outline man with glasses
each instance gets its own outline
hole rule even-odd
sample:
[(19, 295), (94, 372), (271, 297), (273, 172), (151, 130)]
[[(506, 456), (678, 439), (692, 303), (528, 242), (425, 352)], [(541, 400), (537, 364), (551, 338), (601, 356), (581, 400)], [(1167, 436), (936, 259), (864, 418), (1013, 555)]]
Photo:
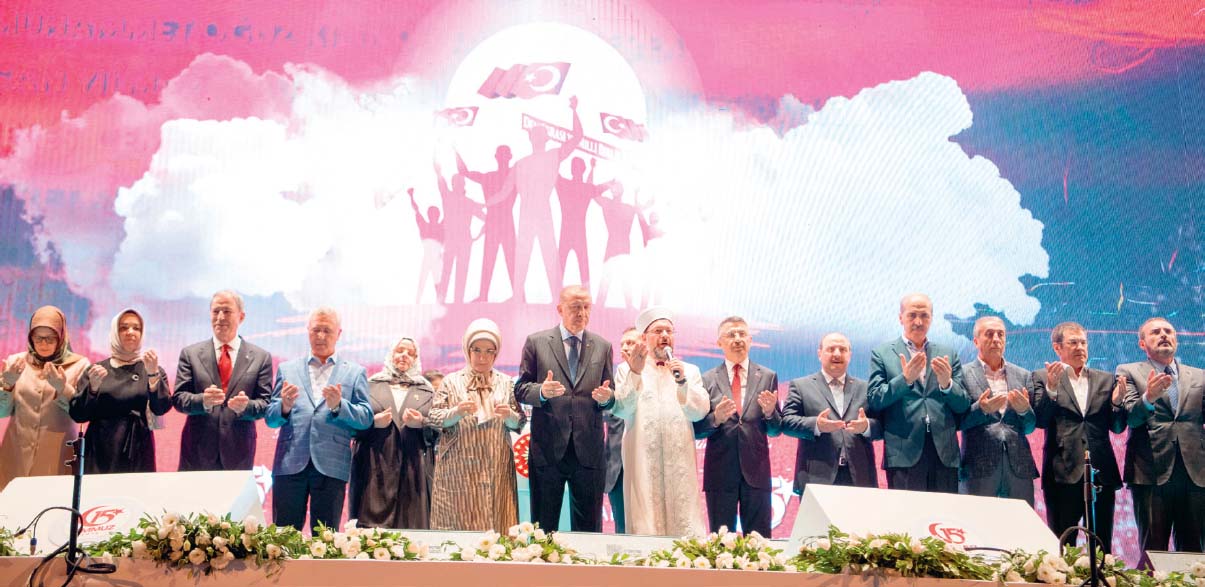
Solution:
[(587, 329), (592, 303), (589, 291), (578, 284), (561, 290), (557, 311), (562, 321), (557, 327), (529, 335), (523, 346), (519, 376), (514, 387), (517, 401), (532, 407), (529, 458), (531, 519), (546, 531), (558, 531), (562, 504), (566, 483), (570, 492), (570, 523), (573, 531), (601, 532), (602, 499), (606, 469), (603, 411), (613, 405), (613, 357), (611, 343)]
[(723, 319), (719, 327), (717, 343), (724, 355), (724, 362), (702, 375), (703, 383), (710, 396), (710, 414), (694, 424), (695, 437), (708, 439), (704, 462), (703, 488), (711, 531), (717, 532), (721, 526), (735, 529), (739, 510), (740, 528), (746, 533), (754, 531), (769, 539), (772, 519), (772, 492), (768, 437), (780, 435), (781, 416), (777, 398), (778, 379), (775, 372), (751, 361), (748, 354), (753, 340), (747, 323), (742, 317), (733, 316)]
[(177, 410), (187, 415), (181, 436), (179, 471), (230, 470), (252, 470), (257, 441), (256, 420), (264, 417), (270, 400), (272, 381), (272, 359), (267, 351), (241, 338), (237, 331), (245, 316), (243, 300), (237, 292), (226, 290), (213, 294), (210, 305), (212, 337), (184, 348), (180, 353), (172, 402)]

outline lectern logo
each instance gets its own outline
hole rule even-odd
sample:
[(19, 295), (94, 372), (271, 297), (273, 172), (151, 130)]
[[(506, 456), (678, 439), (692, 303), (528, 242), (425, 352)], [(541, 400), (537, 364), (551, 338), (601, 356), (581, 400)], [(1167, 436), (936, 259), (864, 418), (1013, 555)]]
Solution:
[(90, 530), (94, 527), (108, 525), (118, 516), (124, 512), (123, 508), (115, 506), (96, 506), (81, 513), (81, 522), (82, 530)]
[(928, 530), (931, 535), (951, 544), (962, 545), (965, 541), (965, 529), (945, 525), (939, 522), (935, 522), (928, 526)]

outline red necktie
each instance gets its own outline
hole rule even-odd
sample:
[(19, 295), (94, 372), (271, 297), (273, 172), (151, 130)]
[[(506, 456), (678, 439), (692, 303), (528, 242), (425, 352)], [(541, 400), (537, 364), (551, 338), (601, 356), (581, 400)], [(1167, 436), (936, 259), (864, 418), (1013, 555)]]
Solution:
[(232, 362), (230, 356), (230, 351), (231, 347), (228, 345), (222, 345), (222, 354), (218, 362), (218, 365), (220, 381), (223, 391), (228, 391), (228, 388), (232, 372)]
[(738, 415), (740, 413), (742, 406), (741, 397), (742, 393), (741, 370), (741, 364), (737, 364), (733, 366), (733, 375), (732, 386), (733, 400), (736, 405)]

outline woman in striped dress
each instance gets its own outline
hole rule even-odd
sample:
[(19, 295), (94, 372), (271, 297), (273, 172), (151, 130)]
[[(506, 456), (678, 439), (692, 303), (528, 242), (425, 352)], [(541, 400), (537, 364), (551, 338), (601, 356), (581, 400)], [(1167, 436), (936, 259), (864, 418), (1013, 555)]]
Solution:
[(494, 531), (505, 532), (518, 521), (516, 478), (510, 433), (523, 427), (526, 417), (514, 398), (512, 378), (492, 368), (502, 341), (499, 330), (493, 320), (479, 319), (470, 324), (463, 338), (463, 347), (468, 364), (464, 369), (446, 376), (436, 393), (430, 416), (432, 423), (442, 428), (435, 468), (432, 499), (431, 528), (437, 530)]

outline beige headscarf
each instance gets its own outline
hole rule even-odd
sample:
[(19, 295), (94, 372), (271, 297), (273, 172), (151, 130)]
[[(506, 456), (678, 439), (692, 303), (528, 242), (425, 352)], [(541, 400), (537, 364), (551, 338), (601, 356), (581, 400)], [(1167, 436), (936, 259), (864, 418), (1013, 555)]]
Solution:
[[(486, 318), (479, 318), (470, 323), (462, 339), (464, 355), (467, 361), (471, 361), (470, 348), (473, 343), (480, 340), (488, 340), (494, 343), (497, 351), (501, 351), (501, 336), (499, 326), (493, 321)], [(487, 414), (492, 414), (494, 408), (492, 382), (492, 373), (480, 373), (472, 369), (470, 364), (465, 366), (470, 375), (468, 390), (477, 394), (482, 410)]]
[(141, 346), (133, 351), (129, 352), (125, 351), (121, 343), (119, 325), (121, 318), (127, 314), (131, 314), (138, 318), (143, 335), (145, 337), (145, 321), (139, 312), (133, 309), (127, 308), (118, 313), (112, 320), (109, 340), (112, 357), (121, 364), (130, 364), (136, 362), (141, 357)]
[[(61, 310), (56, 307), (47, 305), (37, 309), (31, 317), (27, 338), (29, 363), (33, 366), (40, 368), (47, 362), (54, 363), (65, 368), (84, 358), (71, 351), (65, 316)], [(52, 355), (48, 357), (38, 356), (33, 340), (34, 330), (40, 327), (49, 328), (57, 333), (59, 337), (59, 344)]]

